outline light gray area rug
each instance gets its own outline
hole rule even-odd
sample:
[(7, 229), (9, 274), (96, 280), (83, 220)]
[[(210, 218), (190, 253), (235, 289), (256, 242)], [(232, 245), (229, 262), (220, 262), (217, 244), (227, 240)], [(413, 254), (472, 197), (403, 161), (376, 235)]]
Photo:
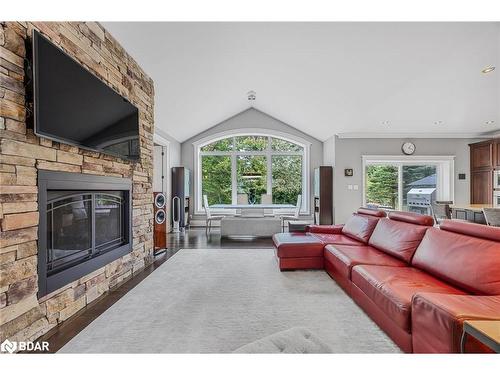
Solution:
[(324, 271), (306, 271), (280, 272), (271, 249), (191, 249), (181, 250), (95, 320), (62, 348), (60, 352), (69, 353), (229, 353), (242, 346), (278, 332), (295, 327), (307, 328), (322, 340), (336, 353), (389, 353), (400, 352), (397, 347), (363, 312)]

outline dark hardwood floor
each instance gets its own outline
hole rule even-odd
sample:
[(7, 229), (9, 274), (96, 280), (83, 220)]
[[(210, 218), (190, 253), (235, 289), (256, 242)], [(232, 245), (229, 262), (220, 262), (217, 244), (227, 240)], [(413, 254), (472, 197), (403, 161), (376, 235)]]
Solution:
[(221, 248), (273, 248), (273, 243), (271, 238), (221, 238), (220, 232), (218, 228), (213, 229), (209, 234), (206, 235), (205, 228), (192, 228), (183, 233), (169, 233), (167, 239), (168, 247), (171, 249), (179, 249), (183, 248), (188, 249), (196, 248), (200, 249)]
[(233, 239), (221, 238), (220, 233), (218, 229), (214, 229), (207, 235), (204, 228), (193, 228), (183, 233), (176, 234), (172, 233), (167, 234), (167, 239), (168, 249), (167, 249), (155, 256), (155, 261), (149, 266), (126, 281), (105, 293), (100, 298), (88, 305), (66, 321), (56, 327), (35, 341), (39, 342), (44, 341), (49, 342), (49, 353), (55, 353), (93, 321), (138, 284), (181, 249), (208, 249), (225, 248), (229, 249), (246, 248), (268, 248), (273, 247), (272, 238), (246, 238)]

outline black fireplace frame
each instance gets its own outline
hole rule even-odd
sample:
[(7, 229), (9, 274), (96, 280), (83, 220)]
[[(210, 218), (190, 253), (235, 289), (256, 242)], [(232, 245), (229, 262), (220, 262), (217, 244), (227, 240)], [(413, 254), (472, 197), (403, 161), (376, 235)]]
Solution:
[[(132, 180), (125, 178), (76, 173), (42, 170), (38, 170), (38, 200), (39, 210), (38, 245), (38, 299), (86, 275), (131, 252), (133, 239), (132, 232)], [(47, 215), (47, 190), (70, 190), (91, 192), (96, 191), (122, 191), (124, 195), (124, 217), (129, 217), (125, 222), (125, 228), (124, 233), (126, 241), (123, 245), (61, 271), (52, 275), (47, 275), (47, 225), (46, 221)]]

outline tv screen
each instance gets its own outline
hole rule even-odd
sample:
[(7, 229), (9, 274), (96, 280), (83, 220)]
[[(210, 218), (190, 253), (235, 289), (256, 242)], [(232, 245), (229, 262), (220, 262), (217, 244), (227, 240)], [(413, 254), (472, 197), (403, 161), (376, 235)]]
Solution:
[(34, 30), (33, 36), (34, 122), (35, 134), (65, 143), (135, 161), (139, 159), (139, 130), (138, 109), (40, 34)]

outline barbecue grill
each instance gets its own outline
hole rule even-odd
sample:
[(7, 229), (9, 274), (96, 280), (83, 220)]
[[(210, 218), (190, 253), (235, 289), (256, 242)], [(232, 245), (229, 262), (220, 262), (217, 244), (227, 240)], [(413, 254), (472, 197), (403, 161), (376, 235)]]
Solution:
[(436, 200), (436, 188), (412, 188), (407, 194), (407, 199), (408, 211), (428, 215), (432, 215), (431, 206), (432, 202)]

